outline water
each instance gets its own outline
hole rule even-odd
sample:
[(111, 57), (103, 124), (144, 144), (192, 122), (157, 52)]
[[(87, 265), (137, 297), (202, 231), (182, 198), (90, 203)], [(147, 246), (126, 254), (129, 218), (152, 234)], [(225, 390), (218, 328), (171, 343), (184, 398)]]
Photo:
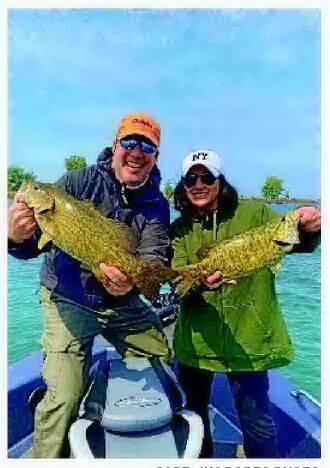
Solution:
[[(295, 346), (295, 359), (293, 363), (280, 370), (300, 388), (305, 390), (320, 401), (320, 271), (321, 251), (320, 247), (311, 254), (298, 254), (285, 257), (276, 278), (276, 287), (280, 303), (289, 328), (291, 338)], [(42, 312), (38, 301), (39, 273), (41, 258), (23, 261), (8, 257), (8, 352), (9, 362), (13, 362), (38, 349), (42, 328)], [(273, 205), (275, 211), (287, 211), (292, 205)]]

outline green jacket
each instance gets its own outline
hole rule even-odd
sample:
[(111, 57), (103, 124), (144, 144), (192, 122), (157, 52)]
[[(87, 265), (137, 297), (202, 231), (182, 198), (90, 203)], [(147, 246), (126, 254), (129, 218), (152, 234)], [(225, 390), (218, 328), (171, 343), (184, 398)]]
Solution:
[[(225, 284), (214, 290), (209, 290), (200, 286), (193, 288), (182, 298), (174, 335), (174, 351), (177, 359), (185, 364), (214, 371), (239, 371), (262, 370), (286, 365), (293, 360), (293, 347), (276, 297), (274, 275), (268, 267), (238, 280), (236, 285)], [(277, 216), (268, 206), (242, 203), (238, 206), (233, 217), (225, 222), (204, 224), (199, 221), (185, 222), (182, 217), (172, 223), (172, 249), (173, 253), (172, 266), (173, 268), (197, 262), (196, 253), (201, 246), (210, 244), (214, 238), (223, 239), (261, 225)]]

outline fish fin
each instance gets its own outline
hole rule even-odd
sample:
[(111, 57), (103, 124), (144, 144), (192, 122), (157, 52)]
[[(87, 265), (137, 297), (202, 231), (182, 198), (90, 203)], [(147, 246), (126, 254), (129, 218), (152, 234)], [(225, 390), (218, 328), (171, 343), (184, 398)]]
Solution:
[(178, 277), (178, 273), (170, 268), (163, 265), (161, 263), (148, 261), (142, 261), (140, 265), (139, 269), (134, 276), (134, 283), (139, 289), (146, 299), (151, 300), (155, 299), (159, 293), (160, 284), (168, 282), (173, 282)]
[(208, 255), (211, 248), (210, 246), (203, 246), (196, 252), (196, 256), (199, 261), (200, 261), (206, 257)]
[(83, 198), (85, 199), (81, 199), (79, 200), (81, 204), (81, 205), (87, 207), (89, 209), (93, 208), (94, 209), (99, 211), (95, 206), (93, 202), (89, 199)]
[(270, 270), (275, 274), (280, 268), (280, 264), (279, 262), (274, 264), (273, 263), (270, 267)]
[(193, 274), (193, 269), (188, 266), (184, 267), (182, 267), (177, 269), (177, 271), (179, 275), (179, 279), (176, 283), (175, 290), (175, 294), (181, 297), (185, 295), (191, 287), (195, 284), (198, 279)]
[(43, 233), (40, 238), (38, 242), (38, 249), (40, 250), (49, 242), (53, 240), (47, 234)]
[(229, 284), (236, 285), (237, 283), (238, 282), (234, 279), (226, 278), (221, 279), (221, 280), (210, 287), (211, 289), (220, 286), (222, 284)]
[(228, 279), (222, 282), (226, 284), (231, 284), (236, 285), (237, 283), (238, 282), (234, 279)]
[(217, 240), (212, 242), (212, 243), (205, 246), (202, 246), (196, 253), (196, 255), (199, 261), (203, 260), (203, 259), (209, 255), (211, 249), (212, 249), (217, 246), (219, 246), (220, 243), (228, 241), (228, 239), (224, 240)]

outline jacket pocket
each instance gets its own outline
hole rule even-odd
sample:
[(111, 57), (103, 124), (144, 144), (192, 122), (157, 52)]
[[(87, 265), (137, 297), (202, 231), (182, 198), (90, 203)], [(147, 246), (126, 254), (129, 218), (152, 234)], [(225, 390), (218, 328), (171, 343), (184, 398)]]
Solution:
[(258, 311), (252, 302), (229, 306), (224, 306), (225, 338), (225, 346), (229, 357), (234, 357), (240, 355), (247, 357), (259, 357), (269, 353), (269, 345), (271, 334), (269, 324), (265, 323), (258, 313)]
[(181, 312), (177, 321), (176, 330), (176, 342), (177, 348), (188, 355), (214, 359), (214, 358), (223, 356), (223, 323), (218, 311), (216, 308), (208, 304), (207, 306), (190, 309)]

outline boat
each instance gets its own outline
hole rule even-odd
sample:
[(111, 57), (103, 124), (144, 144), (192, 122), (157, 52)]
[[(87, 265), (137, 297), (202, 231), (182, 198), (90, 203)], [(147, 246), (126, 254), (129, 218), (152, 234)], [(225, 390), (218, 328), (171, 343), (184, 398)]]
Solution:
[[(319, 402), (306, 392), (298, 388), (277, 370), (269, 370), (271, 408), (278, 434), (280, 458), (321, 458), (321, 407)], [(33, 429), (33, 416), (31, 410), (31, 395), (36, 390), (44, 387), (41, 376), (42, 354), (39, 350), (22, 359), (9, 365), (8, 372), (8, 458), (22, 458), (29, 457), (31, 452)], [(209, 407), (215, 458), (229, 458), (244, 457), (240, 426), (227, 380), (222, 372), (217, 372), (213, 383)], [(110, 343), (100, 336), (95, 339), (93, 350), (93, 360), (94, 366), (98, 363), (120, 358)], [(169, 301), (165, 299), (158, 304), (155, 310), (161, 318), (165, 332), (170, 340), (173, 331), (175, 312)]]

